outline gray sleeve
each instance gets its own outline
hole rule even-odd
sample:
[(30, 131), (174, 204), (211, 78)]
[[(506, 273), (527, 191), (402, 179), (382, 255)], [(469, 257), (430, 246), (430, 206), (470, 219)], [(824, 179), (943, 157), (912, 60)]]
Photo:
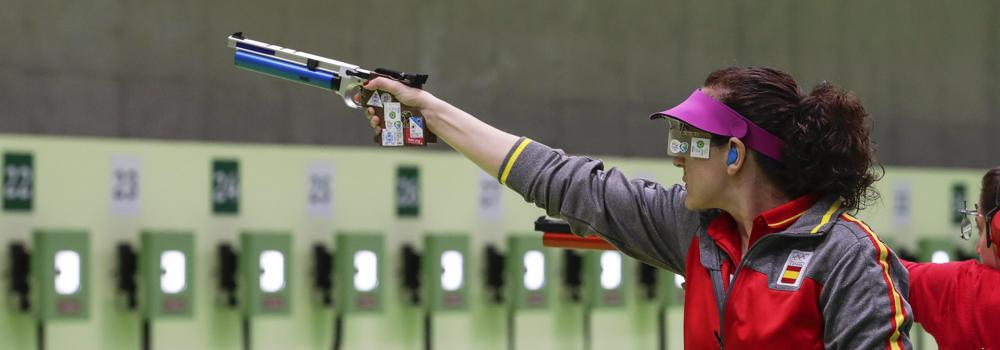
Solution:
[(912, 312), (907, 300), (908, 285), (906, 271), (894, 254), (888, 251), (883, 252), (869, 241), (863, 239), (844, 253), (832, 272), (823, 289), (820, 299), (824, 322), (825, 349), (911, 349), (908, 333), (912, 323)]
[(579, 156), (567, 156), (544, 145), (522, 138), (511, 150), (500, 169), (499, 178), (501, 182), (544, 210), (549, 216), (562, 218), (568, 221), (574, 233), (580, 235), (598, 234), (624, 253), (649, 264), (683, 274), (687, 250), (701, 223), (701, 215), (684, 207), (686, 192), (682, 186), (665, 187), (653, 182), (642, 180), (629, 180), (615, 168), (605, 170), (601, 161)]

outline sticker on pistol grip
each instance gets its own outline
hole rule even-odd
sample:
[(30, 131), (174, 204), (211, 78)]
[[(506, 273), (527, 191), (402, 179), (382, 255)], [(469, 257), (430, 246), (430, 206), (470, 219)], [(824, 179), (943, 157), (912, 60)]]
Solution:
[(403, 113), (405, 132), (405, 143), (408, 145), (426, 145), (424, 134), (425, 126), (423, 117), (418, 115), (414, 115), (409, 111), (404, 111)]
[(372, 93), (370, 97), (366, 102), (367, 106), (374, 107), (383, 107), (383, 103), (379, 93)]
[(382, 146), (404, 146), (403, 134), (404, 132), (399, 102), (384, 103), (384, 128), (382, 131)]

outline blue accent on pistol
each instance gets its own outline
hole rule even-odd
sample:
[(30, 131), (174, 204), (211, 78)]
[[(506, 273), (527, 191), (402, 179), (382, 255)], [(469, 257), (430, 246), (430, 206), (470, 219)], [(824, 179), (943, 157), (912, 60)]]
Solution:
[(305, 66), (267, 57), (262, 55), (247, 51), (241, 50), (236, 50), (234, 61), (237, 67), (280, 78), (328, 90), (339, 91), (341, 78), (336, 74), (329, 72), (317, 70), (311, 70)]
[(260, 47), (247, 44), (243, 43), (237, 43), (236, 46), (237, 48), (246, 50), (253, 51), (267, 55), (275, 55), (276, 52), (274, 50), (262, 48)]

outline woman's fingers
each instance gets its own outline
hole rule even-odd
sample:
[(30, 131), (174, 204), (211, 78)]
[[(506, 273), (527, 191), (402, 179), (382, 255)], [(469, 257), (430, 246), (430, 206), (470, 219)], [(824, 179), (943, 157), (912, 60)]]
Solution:
[(369, 106), (366, 110), (366, 117), (369, 121), (370, 126), (373, 128), (377, 128), (379, 124), (380, 120), (380, 118), (376, 116), (374, 108), (370, 107)]
[(402, 84), (386, 78), (381, 77), (377, 77), (366, 82), (363, 87), (369, 90), (379, 90), (386, 91), (390, 93), (395, 95), (398, 91), (398, 86)]
[(400, 82), (390, 79), (382, 77), (376, 77), (365, 84), (363, 89), (384, 91), (390, 93), (400, 102), (409, 106), (417, 108), (422, 108), (421, 103), (417, 98), (419, 90), (410, 87)]

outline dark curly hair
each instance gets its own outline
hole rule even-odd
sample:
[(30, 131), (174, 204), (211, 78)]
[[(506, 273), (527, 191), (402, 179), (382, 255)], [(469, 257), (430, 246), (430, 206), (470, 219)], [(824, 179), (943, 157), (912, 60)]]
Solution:
[(1000, 198), (1000, 181), (1000, 166), (988, 170), (984, 175), (982, 179), (982, 188), (979, 201), (980, 208), (978, 209), (983, 213), (989, 213), (996, 209), (1000, 204), (997, 199)]
[[(769, 132), (784, 140), (781, 163), (755, 151), (753, 157), (768, 178), (790, 199), (811, 193), (836, 194), (843, 198), (843, 207), (849, 210), (861, 210), (879, 199), (879, 194), (871, 185), (882, 177), (884, 170), (876, 161), (874, 144), (871, 140), (867, 113), (855, 95), (825, 81), (816, 86), (809, 95), (803, 95), (793, 77), (786, 72), (766, 67), (730, 67), (714, 71), (706, 78), (704, 86), (717, 91), (719, 100)], [(729, 138), (714, 137), (713, 144), (724, 144)]]

